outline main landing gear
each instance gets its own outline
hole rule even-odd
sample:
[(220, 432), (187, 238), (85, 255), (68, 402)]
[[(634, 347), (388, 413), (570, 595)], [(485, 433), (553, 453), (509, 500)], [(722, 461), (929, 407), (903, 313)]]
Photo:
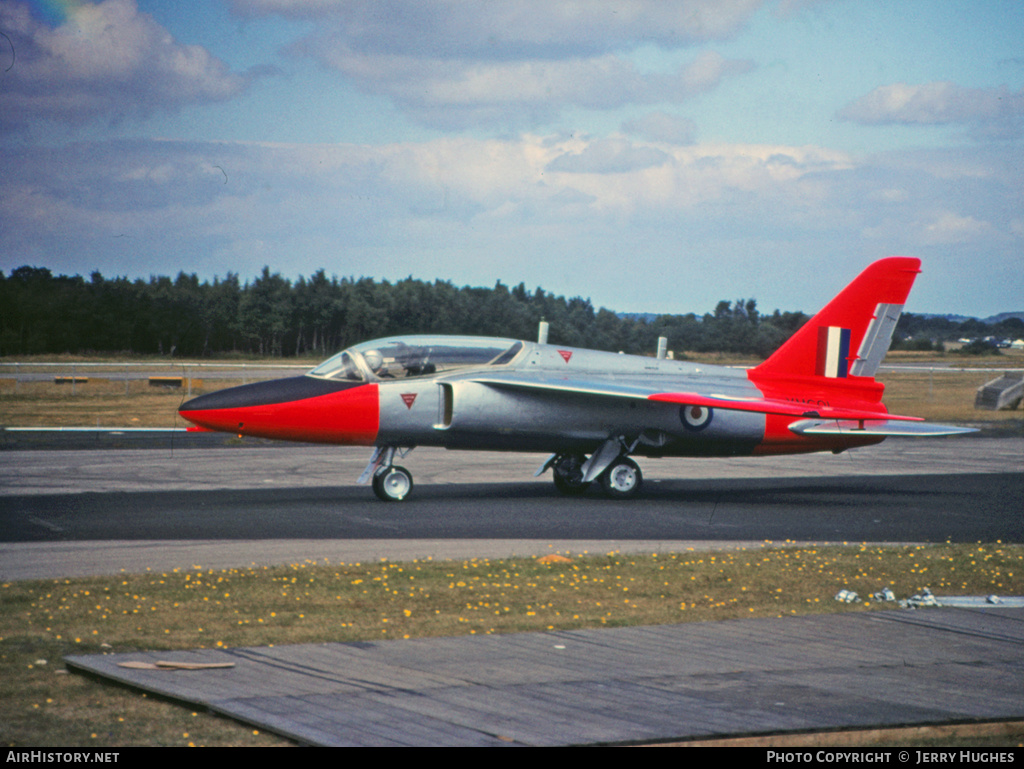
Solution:
[(592, 483), (583, 481), (584, 476), (582, 467), (586, 460), (585, 455), (557, 455), (551, 465), (554, 483), (557, 490), (565, 495), (573, 496), (584, 494)]
[(635, 496), (642, 484), (642, 474), (638, 465), (628, 457), (621, 457), (613, 462), (599, 477), (604, 493), (609, 497), (615, 499), (625, 499)]
[(643, 479), (640, 468), (632, 459), (620, 453), (618, 441), (608, 443), (593, 454), (589, 459), (584, 454), (558, 454), (549, 459), (538, 474), (550, 466), (555, 486), (561, 494), (576, 496), (585, 493), (595, 480), (599, 482), (605, 495), (613, 499), (627, 499), (633, 497), (641, 488)]

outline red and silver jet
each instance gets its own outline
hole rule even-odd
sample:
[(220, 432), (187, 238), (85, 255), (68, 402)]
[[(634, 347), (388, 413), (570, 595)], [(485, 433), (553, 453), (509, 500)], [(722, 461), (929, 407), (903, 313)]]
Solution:
[(181, 406), (180, 414), (201, 429), (287, 440), (376, 447), (360, 482), (370, 481), (377, 496), (389, 501), (405, 500), (414, 485), (410, 472), (393, 461), (416, 446), (552, 453), (537, 473), (551, 469), (557, 489), (566, 494), (581, 494), (597, 481), (609, 497), (628, 498), (639, 490), (643, 476), (632, 456), (665, 457), (748, 456), (844, 450), (880, 442), (887, 436), (938, 436), (971, 431), (963, 428), (924, 424), (919, 418), (889, 414), (881, 401), (884, 386), (874, 379), (920, 265), (918, 258), (894, 257), (874, 262), (762, 364), (749, 370), (496, 338), (475, 337), (409, 336), (375, 340), (344, 350), (303, 376), (240, 386), (197, 397)]

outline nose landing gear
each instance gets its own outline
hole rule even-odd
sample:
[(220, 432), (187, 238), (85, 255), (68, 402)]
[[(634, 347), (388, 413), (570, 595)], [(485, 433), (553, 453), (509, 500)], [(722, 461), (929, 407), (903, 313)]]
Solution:
[(403, 501), (413, 489), (413, 480), (410, 472), (403, 467), (393, 465), (389, 467), (379, 469), (372, 477), (372, 488), (377, 497), (383, 501)]
[(405, 456), (411, 451), (413, 447), (402, 449), (392, 446), (377, 446), (369, 463), (359, 478), (358, 483), (370, 482), (376, 496), (383, 501), (396, 502), (405, 500), (412, 491), (414, 483), (411, 474), (406, 468), (392, 464), (397, 452), (400, 458)]

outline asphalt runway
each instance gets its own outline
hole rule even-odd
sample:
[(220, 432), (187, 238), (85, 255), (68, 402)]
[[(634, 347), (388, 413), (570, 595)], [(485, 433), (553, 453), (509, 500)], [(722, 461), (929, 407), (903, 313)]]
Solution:
[(630, 501), (609, 501), (596, 491), (575, 499), (556, 494), (549, 477), (532, 478), (544, 456), (417, 449), (402, 461), (416, 476), (414, 496), (404, 503), (382, 503), (355, 481), (369, 457), (366, 449), (281, 444), (227, 447), (219, 435), (204, 448), (3, 451), (0, 467), (0, 580), (55, 577), (196, 566), (220, 567), (326, 559), (331, 562), (379, 559), (498, 557), (549, 552), (667, 551), (689, 547), (757, 546), (767, 541), (861, 542), (1024, 541), (1024, 438), (959, 437), (933, 440), (895, 440), (845, 454), (733, 459), (641, 460), (646, 480), (641, 495)]

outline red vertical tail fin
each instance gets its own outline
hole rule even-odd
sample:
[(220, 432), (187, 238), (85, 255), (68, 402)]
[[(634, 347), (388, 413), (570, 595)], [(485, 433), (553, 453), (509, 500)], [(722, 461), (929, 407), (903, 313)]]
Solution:
[(766, 361), (749, 372), (749, 377), (763, 392), (796, 389), (846, 393), (852, 399), (879, 402), (883, 388), (873, 378), (889, 347), (895, 326), (920, 267), (920, 259), (907, 257), (891, 257), (872, 263), (831, 301), (802, 327)]

